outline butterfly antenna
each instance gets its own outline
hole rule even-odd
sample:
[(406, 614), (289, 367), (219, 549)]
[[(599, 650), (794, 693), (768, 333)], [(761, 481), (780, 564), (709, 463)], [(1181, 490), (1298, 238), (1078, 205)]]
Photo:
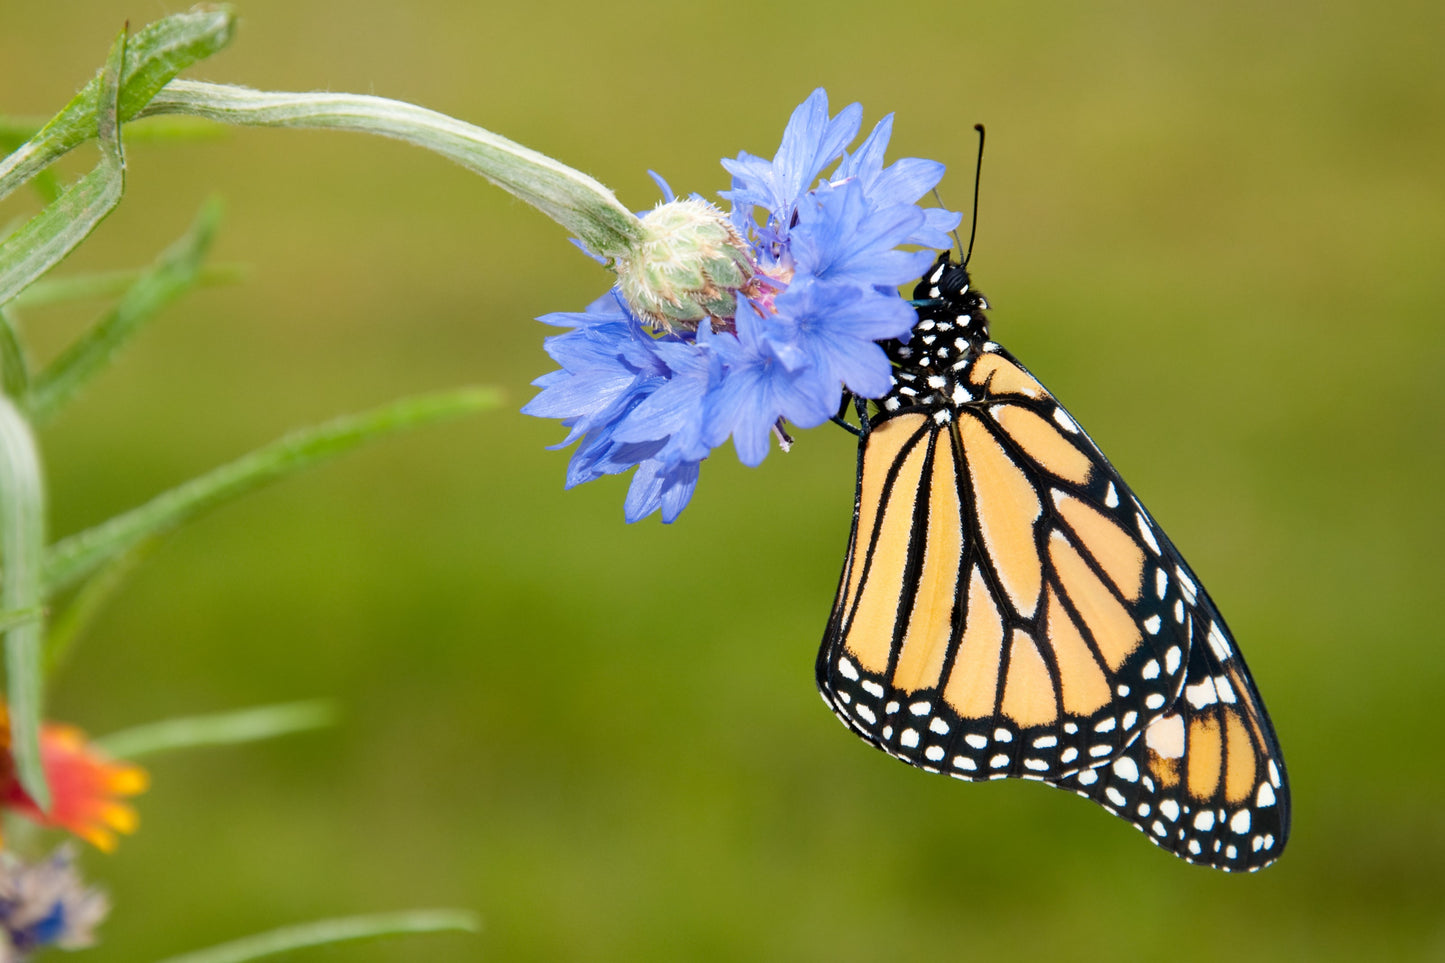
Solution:
[[(947, 206), (943, 200), (938, 189), (936, 187), (931, 191), (940, 207), (946, 207)], [(949, 233), (951, 233), (954, 238), (959, 250), (960, 254), (963, 252), (963, 245), (956, 229)]]
[(970, 261), (976, 234), (978, 211), (979, 189), (981, 177), (981, 168), (986, 132), (983, 124), (979, 123), (974, 125), (974, 129), (978, 131), (979, 135), (978, 153), (976, 162), (975, 183), (970, 241), (962, 263), (965, 268)]

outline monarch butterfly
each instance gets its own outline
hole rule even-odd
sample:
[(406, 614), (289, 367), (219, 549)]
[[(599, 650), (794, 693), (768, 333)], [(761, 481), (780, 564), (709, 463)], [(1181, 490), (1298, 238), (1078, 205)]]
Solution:
[(1271, 722), (1223, 618), (1182, 557), (1095, 444), (1045, 388), (989, 335), (985, 298), (972, 289), (966, 267), (944, 253), (913, 291), (919, 318), (908, 341), (888, 344), (895, 382), (872, 418), (860, 399), (858, 477), (851, 536), (835, 601), (816, 663), (819, 690), (832, 710), (865, 741), (912, 765), (969, 781), (1013, 777), (1042, 781), (1086, 796), (1139, 828), (1157, 845), (1193, 862), (1229, 871), (1256, 871), (1277, 859), (1289, 834), (1290, 802), (1284, 766)]

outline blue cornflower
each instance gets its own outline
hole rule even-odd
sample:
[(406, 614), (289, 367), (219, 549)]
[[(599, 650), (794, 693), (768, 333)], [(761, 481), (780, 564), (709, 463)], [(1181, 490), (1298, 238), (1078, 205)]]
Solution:
[(838, 411), (845, 390), (861, 397), (880, 397), (891, 387), (890, 364), (878, 342), (907, 336), (917, 317), (897, 287), (919, 277), (934, 258), (930, 252), (901, 250), (903, 244), (946, 248), (959, 214), (916, 204), (943, 177), (942, 163), (913, 158), (882, 164), (893, 117), (881, 120), (853, 155), (845, 151), (859, 133), (862, 109), (855, 103), (830, 118), (825, 91), (817, 90), (795, 110), (772, 160), (742, 153), (721, 163), (732, 176), (732, 189), (721, 193), (734, 207), (726, 217), (696, 196), (678, 201), (660, 180), (667, 202), (642, 220), (652, 232), (635, 253), (617, 263), (620, 285), (580, 313), (547, 314), (541, 321), (571, 329), (546, 340), (546, 350), (561, 368), (533, 382), (543, 390), (522, 409), (528, 414), (559, 418), (571, 431), (557, 447), (578, 443), (567, 474), (567, 486), (636, 468), (624, 507), (628, 522), (660, 510), (664, 523), (674, 520), (693, 495), (701, 461), (730, 437), (742, 462), (756, 466), (767, 456), (773, 434), (784, 440), (783, 422), (806, 428), (822, 424)]

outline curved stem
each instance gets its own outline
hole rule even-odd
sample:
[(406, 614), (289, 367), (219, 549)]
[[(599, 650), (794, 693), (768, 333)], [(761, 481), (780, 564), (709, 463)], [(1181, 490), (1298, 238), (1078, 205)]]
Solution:
[(548, 215), (584, 242), (591, 251), (605, 258), (617, 258), (642, 240), (641, 220), (619, 202), (611, 190), (586, 174), (499, 135), (432, 110), (377, 96), (323, 92), (297, 93), (256, 91), (244, 87), (180, 80), (166, 84), (139, 116), (184, 113), (236, 125), (354, 130), (386, 136), (432, 150), (477, 173)]

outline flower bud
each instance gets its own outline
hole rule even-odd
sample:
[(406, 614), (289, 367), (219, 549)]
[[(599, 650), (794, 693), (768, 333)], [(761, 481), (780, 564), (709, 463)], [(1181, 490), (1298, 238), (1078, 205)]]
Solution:
[(723, 211), (700, 199), (680, 199), (659, 205), (642, 219), (644, 238), (616, 261), (620, 289), (630, 309), (643, 321), (665, 330), (694, 330), (706, 315), (728, 320), (735, 315), (737, 292), (751, 281), (756, 271), (746, 243)]

